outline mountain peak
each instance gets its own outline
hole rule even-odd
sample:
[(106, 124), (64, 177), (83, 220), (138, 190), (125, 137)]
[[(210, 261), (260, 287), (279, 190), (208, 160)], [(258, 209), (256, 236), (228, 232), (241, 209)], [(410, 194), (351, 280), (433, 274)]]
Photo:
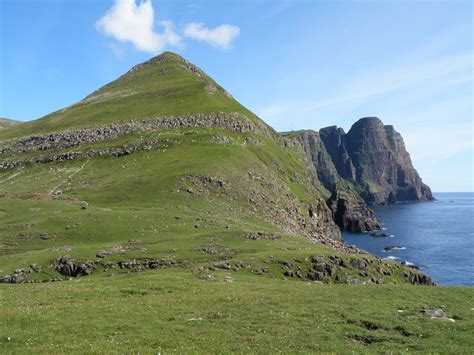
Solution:
[(373, 116), (367, 116), (369, 117), (365, 117), (361, 118), (352, 125), (351, 129), (355, 127), (373, 127), (382, 126), (384, 125), (381, 119), (377, 117)]
[(181, 68), (185, 70), (189, 70), (195, 73), (199, 73), (199, 76), (205, 76), (204, 72), (199, 68), (179, 55), (170, 51), (166, 51), (154, 57), (153, 57), (142, 63), (136, 65), (131, 68), (128, 73), (133, 72), (139, 69), (154, 66), (158, 67), (164, 64), (174, 64)]

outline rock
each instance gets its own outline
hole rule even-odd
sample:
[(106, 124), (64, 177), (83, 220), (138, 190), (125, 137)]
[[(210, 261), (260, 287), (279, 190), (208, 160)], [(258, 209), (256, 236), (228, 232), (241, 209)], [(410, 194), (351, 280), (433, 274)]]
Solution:
[(369, 233), (369, 236), (375, 238), (387, 238), (389, 237), (388, 234), (384, 233), (385, 232), (375, 231), (377, 232), (373, 232)]
[(361, 285), (365, 284), (365, 282), (359, 279), (349, 279), (345, 281), (345, 284), (351, 285), (349, 284), (356, 285)]
[(339, 263), (339, 265), (343, 268), (349, 268), (350, 266), (349, 262), (347, 260), (341, 259)]
[(327, 271), (326, 270), (326, 264), (322, 263), (318, 263), (320, 264), (314, 264), (313, 267), (316, 271), (323, 272)]
[(313, 276), (309, 279), (316, 281), (320, 281), (324, 280), (325, 276), (326, 275), (322, 272), (316, 272), (312, 274), (309, 274)]
[(455, 322), (455, 320), (454, 319), (449, 317), (442, 308), (436, 308), (434, 309), (423, 309), (420, 311), (424, 316), (428, 317), (433, 320), (438, 320), (442, 321)]
[(367, 117), (359, 120), (353, 125), (347, 134), (340, 128), (334, 126), (321, 129), (319, 134), (339, 174), (343, 179), (353, 182), (356, 186), (361, 196), (367, 203), (384, 204), (389, 204), (401, 201), (425, 201), (434, 200), (429, 187), (424, 184), (412, 164), (410, 157), (405, 148), (402, 136), (391, 125), (384, 126), (381, 120), (375, 117)]
[(48, 233), (41, 233), (40, 235), (40, 239), (45, 240), (53, 239), (54, 237), (55, 236)]
[(96, 256), (99, 258), (104, 258), (109, 256), (113, 254), (112, 253), (108, 251), (103, 251), (99, 252)]
[(336, 275), (337, 271), (337, 268), (333, 266), (328, 266), (326, 269), (326, 271), (331, 277)]
[(17, 284), (26, 282), (26, 275), (28, 274), (22, 271), (20, 272), (15, 271), (14, 273), (10, 275), (6, 275), (2, 277), (0, 277), (0, 283), (13, 283)]
[(360, 259), (355, 259), (351, 261), (351, 265), (352, 267), (360, 270), (365, 269), (369, 266), (368, 265), (364, 260)]
[(256, 232), (252, 232), (248, 234), (247, 233), (247, 238), (253, 240), (274, 240), (281, 239), (281, 236), (279, 235), (265, 232), (261, 232), (260, 231)]
[(71, 260), (68, 256), (64, 256), (57, 259), (53, 262), (53, 267), (61, 274), (65, 276), (71, 277), (84, 276), (90, 275), (95, 267), (93, 262), (89, 261), (83, 262), (78, 262)]
[[(300, 131), (296, 137), (303, 146), (309, 161), (313, 164), (315, 171), (315, 185), (321, 184), (330, 192), (330, 197), (325, 201), (332, 212), (335, 223), (343, 230), (354, 232), (360, 232), (373, 230), (381, 228), (372, 210), (367, 207), (365, 203), (355, 190), (340, 176), (334, 163), (327, 151), (325, 146), (318, 132), (312, 131)], [(310, 216), (313, 214), (310, 210)]]
[(208, 246), (199, 248), (198, 247), (198, 251), (200, 251), (207, 254), (216, 254), (218, 253), (218, 249), (216, 247), (212, 246)]
[(224, 261), (217, 261), (219, 262), (214, 262), (213, 266), (219, 269), (227, 270), (231, 270), (231, 268), (228, 262)]
[(400, 250), (405, 248), (401, 246), (387, 246), (385, 247), (384, 248), (385, 251), (396, 250)]
[(431, 278), (417, 270), (407, 270), (402, 273), (402, 274), (405, 279), (409, 282), (415, 285), (420, 285), (433, 286), (435, 285)]

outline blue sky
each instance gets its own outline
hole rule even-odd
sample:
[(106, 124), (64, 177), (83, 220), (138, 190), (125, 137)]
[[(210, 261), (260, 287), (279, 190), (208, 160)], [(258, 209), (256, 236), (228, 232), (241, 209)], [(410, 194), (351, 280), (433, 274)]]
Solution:
[(277, 130), (316, 129), (330, 125), (339, 125), (347, 131), (356, 119), (366, 116), (377, 116), (401, 132), (417, 169), (424, 180), (436, 191), (473, 191), (473, 1), (440, 1), (238, 1), (80, 0), (0, 0), (0, 116), (26, 121), (34, 119), (78, 101), (97, 88), (121, 75), (132, 66), (166, 50), (175, 51), (202, 68), (244, 104)]

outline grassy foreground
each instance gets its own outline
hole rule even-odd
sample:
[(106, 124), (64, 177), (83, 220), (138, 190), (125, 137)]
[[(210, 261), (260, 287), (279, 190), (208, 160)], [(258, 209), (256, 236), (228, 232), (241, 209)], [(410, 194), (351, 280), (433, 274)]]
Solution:
[[(383, 285), (361, 286), (326, 285), (288, 280), (284, 281), (237, 274), (221, 271), (217, 281), (203, 281), (188, 273), (169, 270), (126, 275), (117, 275), (106, 279), (99, 277), (80, 278), (72, 281), (41, 284), (2, 285), (0, 291), (2, 305), (0, 332), (0, 352), (121, 352), (161, 353), (184, 352), (254, 352), (273, 353), (277, 352), (350, 351), (429, 351), (459, 353), (469, 353), (473, 347), (474, 318), (472, 309), (473, 289), (465, 288), (421, 287), (402, 285)], [(444, 305), (446, 311), (456, 322), (433, 321), (419, 312), (423, 308), (432, 308)]]

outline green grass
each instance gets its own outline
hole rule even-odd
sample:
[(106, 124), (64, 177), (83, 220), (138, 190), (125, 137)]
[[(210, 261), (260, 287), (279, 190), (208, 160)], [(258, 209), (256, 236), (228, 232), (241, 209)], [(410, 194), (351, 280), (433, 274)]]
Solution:
[(11, 127), (12, 126), (19, 124), (20, 122), (13, 120), (4, 118), (0, 118), (0, 130)]
[[(44, 284), (1, 286), (2, 305), (0, 331), (2, 335), (0, 345), (2, 352), (83, 353), (157, 353), (214, 353), (339, 352), (403, 352), (470, 353), (474, 344), (472, 337), (474, 326), (472, 303), (473, 290), (468, 288), (441, 288), (406, 286), (358, 286), (324, 285), (287, 280), (279, 281), (237, 273), (219, 272), (219, 281), (201, 281), (189, 273), (171, 270), (125, 275), (116, 275), (105, 279), (98, 277), (81, 278), (70, 282)], [(422, 308), (434, 308), (441, 305), (455, 319), (455, 323), (432, 320), (419, 313)], [(225, 281), (228, 274), (233, 282)]]

